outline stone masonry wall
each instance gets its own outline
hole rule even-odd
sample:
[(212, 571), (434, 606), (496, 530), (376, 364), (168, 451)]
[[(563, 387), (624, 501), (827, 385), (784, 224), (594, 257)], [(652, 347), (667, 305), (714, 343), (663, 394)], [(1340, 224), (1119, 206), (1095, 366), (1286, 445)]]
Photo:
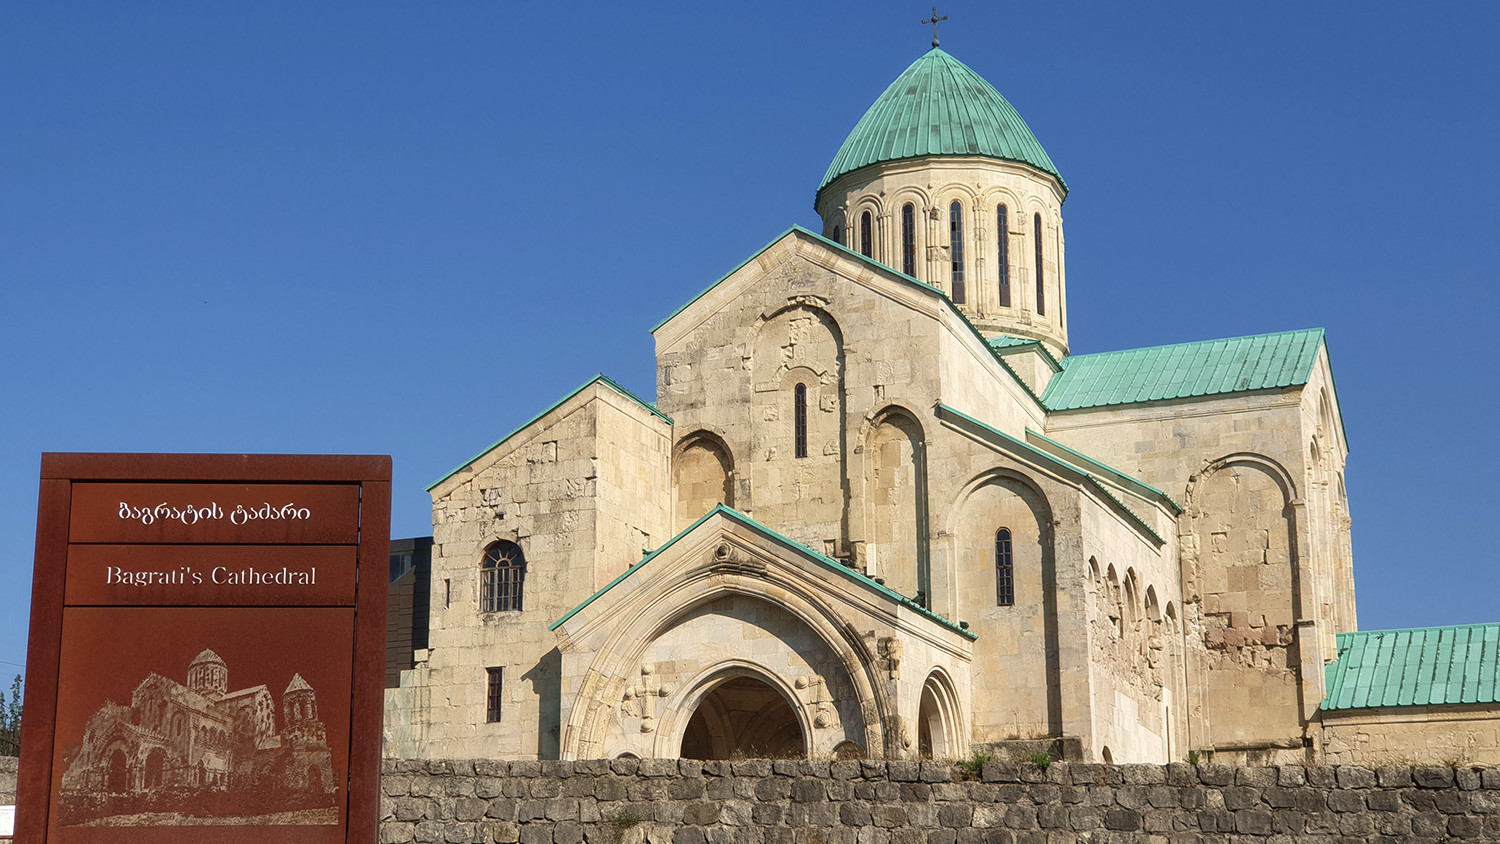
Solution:
[(381, 842), (495, 842), (501, 844), (1042, 844), (1053, 842), (1322, 842), (1500, 840), (1500, 769), (1436, 767), (1299, 767), (1234, 768), (1217, 765), (1129, 765), (986, 763), (976, 777), (944, 762), (822, 761), (699, 761), (622, 759), (595, 761), (386, 761)]
[(0, 805), (13, 805), (16, 799), (18, 767), (19, 759), (15, 757), (0, 757)]
[[(19, 759), (15, 757), (0, 757), (0, 806), (12, 805), (16, 803), (17, 780)], [(0, 841), (10, 842), (10, 837), (0, 832)]]

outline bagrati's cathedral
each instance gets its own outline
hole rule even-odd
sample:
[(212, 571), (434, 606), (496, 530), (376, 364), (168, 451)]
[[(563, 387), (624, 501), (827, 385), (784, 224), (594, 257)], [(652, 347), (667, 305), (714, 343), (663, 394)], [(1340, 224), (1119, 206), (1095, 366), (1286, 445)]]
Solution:
[[(814, 197), (822, 233), (792, 227), (656, 326), (657, 400), (648, 402), (601, 375), (431, 485), (434, 537), (429, 645), (387, 698), (387, 753), (393, 756), (535, 758), (689, 757), (960, 758), (980, 750), (1098, 761), (1357, 762), (1425, 758), (1500, 762), (1493, 668), (1500, 625), (1358, 633), (1344, 469), (1347, 445), (1323, 331), (1316, 329), (1072, 356), (1062, 206), (1070, 188), (1020, 115), (984, 78), (936, 46), (892, 82), (843, 141)], [(1477, 659), (1490, 666), (1490, 689), (1463, 674)]]

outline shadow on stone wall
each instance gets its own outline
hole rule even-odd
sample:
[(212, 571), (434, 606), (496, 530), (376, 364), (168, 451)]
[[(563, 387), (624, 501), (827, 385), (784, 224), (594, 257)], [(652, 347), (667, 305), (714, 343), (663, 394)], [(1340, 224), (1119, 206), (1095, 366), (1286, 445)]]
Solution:
[(532, 684), (533, 692), (539, 700), (538, 739), (538, 757), (542, 759), (557, 760), (560, 756), (561, 653), (557, 648), (553, 648), (539, 660), (536, 666), (521, 676)]

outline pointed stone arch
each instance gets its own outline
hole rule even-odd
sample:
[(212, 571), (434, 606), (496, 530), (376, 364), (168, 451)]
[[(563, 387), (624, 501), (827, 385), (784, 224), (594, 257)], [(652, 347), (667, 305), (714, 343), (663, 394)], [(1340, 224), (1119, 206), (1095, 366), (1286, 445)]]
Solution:
[[(742, 658), (730, 658), (703, 668), (684, 684), (683, 688), (667, 701), (666, 710), (655, 745), (654, 756), (715, 759), (785, 757), (789, 743), (782, 741), (786, 720), (795, 725), (798, 737), (797, 754), (805, 758), (813, 752), (814, 721), (802, 704), (795, 688), (770, 668)], [(743, 680), (760, 685), (776, 698), (742, 722), (726, 709), (718, 692)], [(704, 715), (711, 752), (707, 755), (687, 755), (684, 741), (699, 715)]]
[[(844, 723), (835, 743), (850, 739), (893, 755), (899, 750), (888, 746), (884, 721), (893, 714), (884, 684), (877, 675), (876, 660), (863, 638), (824, 600), (791, 578), (778, 576), (774, 570), (737, 572), (722, 567), (691, 568), (646, 593), (631, 596), (611, 615), (621, 620), (598, 645), (574, 699), (578, 702), (566, 718), (561, 749), (563, 758), (598, 758), (604, 756), (606, 734), (625, 691), (644, 659), (648, 649), (685, 617), (716, 600), (734, 596), (764, 603), (800, 622), (830, 654), (832, 670), (841, 672), (852, 694), (848, 720), (863, 723)], [(677, 688), (668, 697), (663, 723), (677, 724), (682, 712), (671, 701), (681, 701)], [(680, 748), (681, 734), (676, 732), (670, 756)], [(652, 753), (667, 750), (658, 735)], [(748, 553), (742, 549), (726, 552), (726, 557)], [(759, 665), (763, 673), (777, 674), (769, 666)], [(784, 681), (777, 688), (791, 688)]]
[(919, 757), (926, 759), (961, 759), (968, 754), (969, 736), (958, 694), (951, 678), (940, 668), (933, 668), (924, 683), (919, 700), (917, 717)]

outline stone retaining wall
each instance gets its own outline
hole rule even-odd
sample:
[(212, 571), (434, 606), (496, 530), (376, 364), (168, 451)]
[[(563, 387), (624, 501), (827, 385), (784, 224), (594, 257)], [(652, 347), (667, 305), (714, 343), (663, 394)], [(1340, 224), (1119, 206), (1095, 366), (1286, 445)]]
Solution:
[(0, 805), (13, 805), (16, 799), (17, 779), (19, 761), (18, 757), (0, 757)]
[(609, 761), (386, 761), (381, 843), (419, 842), (525, 844), (1032, 844), (1036, 842), (1443, 841), (1500, 840), (1500, 769), (1433, 767), (1314, 767), (1234, 768), (1216, 765), (1128, 765), (987, 763), (975, 777), (948, 763), (857, 761), (763, 761), (703, 762), (625, 759)]

